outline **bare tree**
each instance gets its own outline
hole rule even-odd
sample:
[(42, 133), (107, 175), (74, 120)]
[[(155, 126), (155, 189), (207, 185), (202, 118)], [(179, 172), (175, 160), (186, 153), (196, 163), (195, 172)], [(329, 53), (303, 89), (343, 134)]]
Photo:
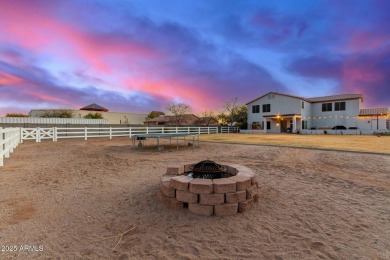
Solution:
[(209, 126), (212, 121), (215, 120), (216, 120), (216, 115), (213, 111), (209, 111), (207, 110), (203, 112), (202, 112), (200, 116), (203, 117), (200, 119), (202, 119), (201, 123), (206, 126)]
[[(235, 97), (235, 98), (231, 100), (224, 103), (223, 106), (224, 111), (220, 114), (225, 114), (226, 116), (226, 120), (229, 125), (233, 124), (235, 118), (234, 118), (237, 113), (238, 107), (239, 109), (238, 101), (238, 97)], [(225, 111), (226, 113), (226, 114), (224, 113)]]
[(184, 114), (185, 115), (191, 112), (192, 110), (192, 109), (188, 104), (182, 103), (171, 103), (165, 108), (174, 115), (176, 123), (179, 125), (181, 125), (181, 124), (185, 118)]

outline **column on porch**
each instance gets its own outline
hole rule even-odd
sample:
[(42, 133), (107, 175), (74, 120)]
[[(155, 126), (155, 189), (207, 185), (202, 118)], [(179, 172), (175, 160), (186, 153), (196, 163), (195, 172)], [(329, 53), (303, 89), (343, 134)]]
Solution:
[(264, 117), (263, 120), (264, 120), (263, 122), (264, 124), (264, 128), (263, 126), (264, 133), (267, 133), (267, 118)]
[(297, 121), (296, 116), (293, 116), (292, 120), (293, 124), (292, 134), (293, 133), (295, 133), (297, 129)]

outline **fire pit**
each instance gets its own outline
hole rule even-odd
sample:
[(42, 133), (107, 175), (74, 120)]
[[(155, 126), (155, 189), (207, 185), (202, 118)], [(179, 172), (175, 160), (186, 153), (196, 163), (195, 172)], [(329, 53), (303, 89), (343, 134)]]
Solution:
[(192, 170), (192, 176), (190, 172), (189, 177), (195, 178), (212, 179), (225, 178), (236, 175), (234, 174), (229, 174), (226, 167), (209, 160), (205, 160), (193, 165), (190, 165), (190, 169)]
[(178, 209), (187, 208), (193, 213), (207, 216), (214, 215), (220, 216), (233, 215), (239, 212), (244, 212), (254, 207), (254, 202), (258, 202), (258, 183), (253, 172), (247, 167), (235, 164), (219, 164), (213, 161), (206, 160), (195, 164), (188, 164), (177, 167), (168, 167), (166, 174), (162, 175), (160, 181), (160, 188), (157, 193), (160, 200), (169, 208)]

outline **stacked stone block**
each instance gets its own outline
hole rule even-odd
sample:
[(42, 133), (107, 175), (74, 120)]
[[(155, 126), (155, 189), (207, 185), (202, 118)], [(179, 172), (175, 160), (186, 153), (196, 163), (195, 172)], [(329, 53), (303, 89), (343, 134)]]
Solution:
[(187, 207), (193, 213), (208, 216), (214, 215), (219, 216), (227, 216), (236, 214), (238, 212), (244, 212), (254, 207), (254, 202), (258, 202), (258, 184), (253, 173), (249, 168), (239, 165), (233, 164), (225, 165), (232, 177), (216, 179), (212, 180), (208, 179), (193, 178), (186, 176), (190, 169), (191, 164), (187, 164), (179, 167), (167, 167), (167, 173), (160, 177), (160, 188), (157, 193), (158, 197), (162, 201), (164, 205), (172, 209), (181, 209)]

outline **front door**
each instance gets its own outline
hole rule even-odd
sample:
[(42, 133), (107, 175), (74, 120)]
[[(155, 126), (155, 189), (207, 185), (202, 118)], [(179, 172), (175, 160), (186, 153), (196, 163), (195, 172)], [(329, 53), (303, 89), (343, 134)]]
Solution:
[(283, 122), (282, 120), (280, 124), (281, 126), (281, 132), (285, 132), (283, 133), (287, 132), (287, 120), (283, 120)]

